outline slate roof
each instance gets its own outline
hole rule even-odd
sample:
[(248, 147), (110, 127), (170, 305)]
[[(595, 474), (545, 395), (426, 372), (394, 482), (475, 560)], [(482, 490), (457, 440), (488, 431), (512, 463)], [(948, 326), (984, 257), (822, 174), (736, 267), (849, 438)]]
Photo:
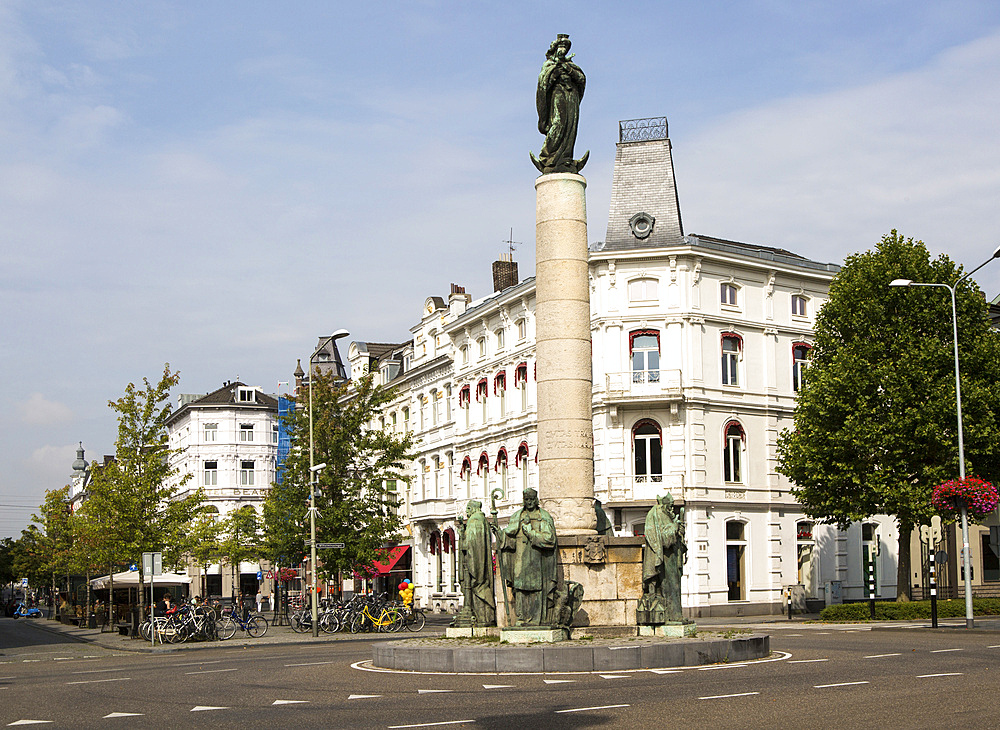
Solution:
[(259, 390), (255, 390), (255, 402), (244, 402), (238, 400), (238, 388), (243, 387), (250, 387), (239, 381), (225, 383), (222, 387), (201, 397), (186, 402), (174, 412), (169, 420), (174, 420), (180, 413), (189, 408), (196, 407), (203, 407), (222, 406), (238, 408), (278, 410), (278, 399)]

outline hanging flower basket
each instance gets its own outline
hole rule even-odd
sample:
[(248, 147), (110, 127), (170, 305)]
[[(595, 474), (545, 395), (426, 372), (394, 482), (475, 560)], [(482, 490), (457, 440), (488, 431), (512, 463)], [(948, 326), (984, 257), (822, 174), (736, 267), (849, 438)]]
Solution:
[(963, 480), (958, 479), (948, 481), (938, 485), (934, 489), (932, 497), (932, 504), (943, 516), (954, 516), (960, 514), (962, 503), (966, 506), (968, 514), (975, 519), (982, 519), (997, 509), (998, 503), (998, 493), (996, 488), (991, 484), (976, 477), (968, 477)]

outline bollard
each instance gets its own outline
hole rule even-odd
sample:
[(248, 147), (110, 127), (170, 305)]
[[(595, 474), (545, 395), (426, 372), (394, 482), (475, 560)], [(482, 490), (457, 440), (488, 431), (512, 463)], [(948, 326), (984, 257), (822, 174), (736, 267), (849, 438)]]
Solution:
[(875, 588), (874, 561), (870, 559), (868, 567), (869, 604), (870, 616), (871, 620), (875, 620)]
[(936, 581), (936, 567), (935, 554), (932, 548), (929, 554), (930, 588), (931, 600), (931, 612), (932, 628), (938, 628), (937, 602)]

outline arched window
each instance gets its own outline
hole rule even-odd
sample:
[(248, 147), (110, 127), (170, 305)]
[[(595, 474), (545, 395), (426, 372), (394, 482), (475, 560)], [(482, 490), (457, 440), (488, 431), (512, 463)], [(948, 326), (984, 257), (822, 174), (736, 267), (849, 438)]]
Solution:
[(630, 332), (630, 353), (634, 383), (659, 382), (660, 355), (659, 332), (655, 330), (640, 330)]
[(633, 427), (634, 476), (636, 482), (662, 482), (662, 450), (661, 431), (659, 425), (654, 421), (645, 418)]
[(721, 340), (722, 362), (722, 384), (729, 386), (738, 386), (740, 382), (739, 373), (739, 365), (742, 358), (742, 337), (733, 333), (723, 333)]
[(479, 496), (485, 501), (488, 497), (489, 493), (489, 483), (490, 461), (489, 455), (484, 451), (480, 456), (476, 474), (481, 477), (481, 492)]
[(521, 407), (521, 411), (526, 411), (528, 407), (527, 390), (527, 362), (522, 362), (517, 365), (515, 369), (514, 387), (520, 391)]
[(506, 389), (506, 370), (500, 370), (494, 377), (494, 394), (498, 397), (500, 416), (502, 419), (506, 413), (506, 405), (505, 401)]
[(724, 482), (729, 483), (743, 483), (744, 477), (742, 466), (745, 435), (743, 428), (738, 422), (732, 421), (726, 425), (724, 439)]
[(495, 470), (498, 474), (499, 486), (503, 491), (505, 495), (508, 488), (507, 477), (508, 455), (505, 447), (501, 447), (497, 455)]
[(738, 293), (738, 289), (737, 285), (731, 282), (723, 282), (720, 286), (720, 300), (722, 305), (733, 307), (739, 306)]
[(793, 344), (793, 367), (792, 371), (793, 389), (797, 392), (800, 390), (804, 382), (805, 372), (808, 366), (808, 362), (811, 348), (807, 343), (798, 342)]
[(746, 523), (738, 520), (731, 520), (726, 522), (727, 580), (729, 601), (741, 601), (746, 600), (746, 558), (747, 546)]
[(802, 317), (807, 317), (807, 305), (808, 299), (805, 295), (797, 294), (792, 296), (791, 301), (791, 312), (793, 316)]
[(654, 278), (640, 278), (628, 281), (628, 293), (630, 302), (654, 302), (658, 297), (658, 280)]
[(520, 480), (522, 492), (529, 488), (529, 448), (527, 442), (522, 441), (518, 448), (514, 464), (520, 468)]

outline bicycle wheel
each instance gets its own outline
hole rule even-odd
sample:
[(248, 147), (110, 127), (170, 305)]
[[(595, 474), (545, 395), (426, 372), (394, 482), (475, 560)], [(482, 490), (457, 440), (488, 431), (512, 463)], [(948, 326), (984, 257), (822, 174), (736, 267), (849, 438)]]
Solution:
[(186, 638), (182, 625), (175, 621), (168, 621), (163, 628), (163, 639), (167, 642), (174, 644), (182, 642)]
[(231, 638), (235, 635), (237, 628), (236, 622), (231, 617), (225, 617), (217, 623), (217, 632), (220, 639), (227, 640)]
[(337, 615), (335, 612), (331, 611), (322, 615), (320, 619), (320, 627), (323, 632), (328, 634), (335, 633), (339, 628)]
[(355, 615), (350, 625), (351, 634), (355, 634), (366, 630), (366, 624), (367, 622), (364, 614), (360, 613)]
[(146, 642), (151, 642), (150, 621), (143, 621), (139, 626), (139, 633), (141, 638)]
[(405, 616), (398, 610), (394, 609), (387, 612), (387, 616), (390, 622), (388, 626), (383, 628), (384, 631), (394, 633), (401, 631), (405, 624)]
[(423, 610), (419, 609), (414, 609), (409, 615), (406, 620), (406, 628), (411, 631), (420, 631), (424, 627), (426, 620)]
[(305, 633), (311, 629), (311, 615), (297, 613), (292, 615), (290, 622), (290, 625), (293, 631), (297, 633)]
[(255, 638), (261, 637), (266, 633), (268, 626), (267, 620), (259, 616), (254, 616), (249, 619), (246, 625), (246, 631), (249, 636)]

